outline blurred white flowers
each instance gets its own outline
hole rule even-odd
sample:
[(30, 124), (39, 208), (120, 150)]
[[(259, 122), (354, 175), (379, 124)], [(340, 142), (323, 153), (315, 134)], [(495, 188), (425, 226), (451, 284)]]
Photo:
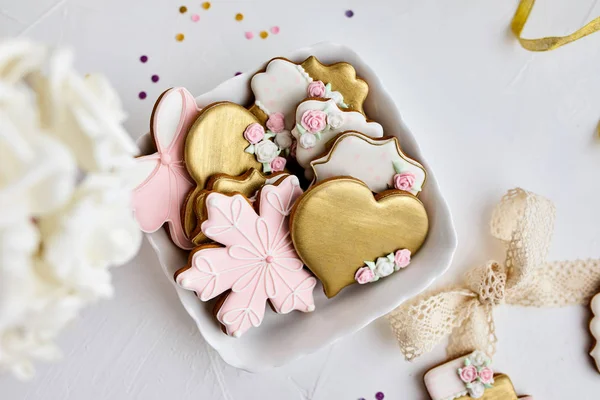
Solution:
[(130, 209), (130, 188), (123, 177), (137, 149), (121, 125), (126, 116), (117, 95), (105, 78), (97, 75), (80, 76), (73, 69), (71, 52), (53, 49), (23, 40), (11, 40), (0, 43), (0, 370), (9, 370), (22, 379), (30, 378), (34, 372), (32, 360), (54, 360), (61, 355), (54, 343), (55, 338), (83, 307), (99, 298), (110, 296), (113, 290), (108, 267), (125, 263), (137, 252), (142, 237)]

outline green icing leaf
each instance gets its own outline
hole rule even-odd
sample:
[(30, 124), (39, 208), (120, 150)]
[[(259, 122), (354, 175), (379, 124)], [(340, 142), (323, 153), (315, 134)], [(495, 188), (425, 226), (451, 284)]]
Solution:
[(491, 365), (491, 360), (489, 359), (487, 359), (484, 364), (487, 368), (488, 367)]
[(402, 172), (402, 164), (400, 160), (396, 160), (392, 162), (393, 164), (394, 169), (397, 174), (403, 173)]
[(372, 270), (376, 269), (375, 268), (375, 263), (371, 261), (365, 261), (365, 264)]
[(297, 131), (301, 134), (301, 135), (306, 133), (307, 132), (306, 129), (303, 128), (301, 124), (297, 123), (296, 126)]
[(325, 87), (327, 91), (331, 91), (332, 90), (331, 87), (332, 89), (331, 83), (327, 83), (325, 86)]
[(343, 108), (348, 108), (349, 106), (345, 103), (343, 101), (338, 105)]
[(484, 387), (489, 389), (490, 388), (494, 387), (490, 384), (484, 384)]
[(390, 253), (386, 256), (389, 261), (394, 262), (395, 260), (394, 253), (392, 253), (394, 252)]
[(254, 154), (255, 152), (255, 148), (254, 144), (251, 144), (245, 148), (244, 152), (251, 154)]
[(471, 389), (472, 388), (472, 384), (470, 383), (468, 383), (464, 386), (468, 389)]
[(270, 163), (264, 163), (262, 164), (263, 166), (263, 172), (268, 173), (272, 172), (271, 171)]
[(264, 136), (264, 139), (268, 139), (267, 140), (272, 138), (276, 136), (276, 134), (270, 131), (267, 131)]
[(464, 364), (466, 365), (464, 366), (470, 366), (471, 364), (471, 362), (469, 358), (465, 358)]
[(315, 134), (316, 138), (319, 140), (321, 140), (322, 136), (322, 132), (319, 132)]

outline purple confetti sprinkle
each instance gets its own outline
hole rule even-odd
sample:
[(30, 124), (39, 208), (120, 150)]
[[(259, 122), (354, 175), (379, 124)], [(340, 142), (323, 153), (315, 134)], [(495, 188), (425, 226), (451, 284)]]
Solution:
[(382, 392), (377, 392), (375, 396), (377, 400), (383, 400), (384, 398), (384, 393)]
[(148, 61), (148, 57), (146, 55), (142, 55), (140, 58), (140, 60), (142, 63), (146, 63)]
[(354, 13), (352, 10), (347, 10), (345, 13), (345, 15), (349, 18), (353, 17)]
[(142, 91), (141, 91), (138, 96), (141, 100), (142, 98), (142, 100), (146, 98), (147, 96), (146, 92)]
[(236, 72), (234, 76), (237, 76), (242, 74), (242, 72)]
[(151, 79), (153, 83), (154, 82), (155, 83), (159, 81), (159, 76), (157, 75), (152, 75)]

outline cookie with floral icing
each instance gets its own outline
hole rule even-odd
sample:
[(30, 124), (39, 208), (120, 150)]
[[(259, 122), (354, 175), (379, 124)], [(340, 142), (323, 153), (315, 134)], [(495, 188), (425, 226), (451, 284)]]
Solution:
[(594, 359), (596, 367), (600, 372), (600, 344), (597, 343), (600, 341), (600, 293), (595, 295), (592, 299), (590, 304), (592, 312), (594, 316), (589, 325), (590, 331), (593, 337), (596, 342), (590, 354)]
[(211, 242), (202, 231), (201, 228), (202, 223), (207, 219), (206, 203), (206, 199), (209, 194), (215, 192), (229, 195), (240, 194), (248, 198), (253, 201), (256, 193), (264, 184), (274, 184), (287, 175), (286, 173), (280, 172), (272, 174), (265, 174), (253, 168), (240, 176), (232, 176), (225, 174), (215, 174), (209, 179), (205, 190), (200, 191), (196, 198), (195, 211), (198, 221), (197, 229), (192, 233), (192, 242), (197, 245), (204, 243)]
[[(426, 210), (421, 202), (414, 195), (398, 190), (389, 190), (374, 196), (369, 187), (359, 180), (349, 177), (337, 177), (318, 183), (307, 190), (299, 199), (294, 207), (290, 220), (290, 228), (294, 245), (298, 254), (308, 268), (322, 281), (326, 297), (332, 297), (345, 287), (355, 283), (368, 283), (373, 277), (358, 272), (369, 262), (374, 262), (373, 271), (381, 277), (389, 275), (393, 271), (407, 266), (410, 259), (421, 247), (427, 235), (429, 224)], [(385, 265), (378, 258), (386, 259)], [(401, 250), (408, 250), (408, 254)]]
[(176, 273), (175, 280), (182, 288), (194, 291), (202, 301), (210, 300), (229, 290), (217, 313), (217, 319), (224, 327), (228, 335), (239, 337), (252, 327), (258, 327), (263, 319), (267, 300), (276, 312), (284, 314), (296, 310), (311, 312), (315, 307), (312, 293), (317, 280), (305, 269), (293, 246), (288, 226), (289, 215), (296, 200), (302, 193), (297, 176), (289, 176), (276, 185), (265, 185), (260, 191), (254, 205), (243, 196), (238, 194), (231, 196), (213, 192), (206, 197), (208, 218), (202, 225), (202, 231), (207, 237), (223, 246), (205, 245), (198, 247), (190, 256), (188, 266)]
[(405, 155), (400, 148), (397, 138), (393, 137), (375, 139), (358, 132), (345, 132), (333, 140), (329, 150), (325, 155), (312, 161), (311, 166), (314, 173), (314, 179), (315, 183), (337, 176), (351, 176), (361, 180), (374, 192), (378, 193), (392, 188), (409, 192), (414, 195), (418, 195), (426, 180), (426, 170), (421, 164)]
[(260, 120), (266, 122), (271, 115), (279, 113), (285, 116), (285, 128), (289, 130), (294, 126), (294, 111), (299, 102), (308, 97), (331, 98), (341, 107), (363, 113), (363, 103), (368, 93), (368, 86), (365, 81), (357, 77), (354, 67), (348, 63), (340, 62), (330, 65), (323, 65), (312, 55), (299, 65), (283, 58), (276, 58), (269, 61), (264, 71), (255, 74), (251, 81), (251, 88), (255, 97), (254, 105), (250, 109)]
[(185, 249), (193, 249), (193, 244), (184, 232), (181, 222), (181, 208), (188, 193), (194, 186), (194, 182), (188, 173), (184, 161), (184, 147), (186, 136), (190, 127), (200, 112), (192, 95), (185, 88), (172, 88), (163, 93), (157, 101), (152, 114), (150, 132), (156, 146), (157, 153), (136, 158), (134, 167), (131, 172), (133, 181), (137, 183), (132, 196), (134, 214), (143, 232), (150, 233), (156, 231), (164, 224), (168, 224), (168, 230), (173, 241), (178, 247)]
[(194, 211), (197, 197), (204, 188), (209, 178), (219, 173), (235, 176), (240, 175), (252, 168), (258, 169), (267, 173), (284, 170), (286, 159), (279, 155), (283, 152), (274, 141), (274, 137), (278, 134), (265, 130), (256, 117), (244, 107), (230, 102), (220, 102), (205, 107), (199, 115), (190, 129), (186, 139), (184, 155), (185, 163), (189, 173), (195, 183), (196, 188), (185, 198), (183, 220), (184, 232), (190, 238), (197, 225), (197, 217)]
[(502, 374), (495, 374), (491, 364), (491, 360), (484, 352), (476, 351), (468, 355), (461, 357), (429, 370), (424, 377), (425, 386), (432, 400), (447, 400), (451, 399), (466, 400), (470, 399), (495, 400), (509, 400), (526, 399), (533, 400), (532, 396), (518, 397), (509, 376)]
[(310, 171), (310, 162), (326, 151), (327, 143), (341, 133), (347, 131), (356, 131), (361, 132), (370, 137), (379, 138), (383, 136), (383, 127), (377, 122), (368, 121), (364, 115), (355, 111), (345, 111), (339, 108), (333, 100), (310, 99), (298, 104), (295, 115), (295, 124), (291, 134), (297, 139), (296, 159), (301, 166)]

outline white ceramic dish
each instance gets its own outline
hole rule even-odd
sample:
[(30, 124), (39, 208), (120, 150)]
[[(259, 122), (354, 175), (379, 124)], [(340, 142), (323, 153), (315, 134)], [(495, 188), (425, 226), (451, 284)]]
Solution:
[[(368, 82), (370, 90), (364, 108), (369, 117), (383, 125), (385, 133), (397, 136), (405, 153), (420, 161), (428, 171), (428, 178), (421, 198), (428, 211), (430, 222), (430, 232), (422, 249), (415, 255), (409, 268), (371, 285), (354, 285), (345, 289), (333, 299), (326, 299), (319, 284), (315, 289), (315, 313), (294, 312), (286, 315), (275, 315), (268, 306), (261, 327), (252, 329), (239, 339), (225, 336), (212, 313), (214, 302), (202, 303), (192, 292), (181, 289), (174, 284), (173, 273), (187, 263), (187, 253), (179, 249), (173, 244), (164, 229), (148, 235), (149, 240), (156, 252), (166, 276), (173, 284), (185, 309), (194, 320), (205, 340), (216, 349), (224, 360), (231, 365), (251, 372), (255, 372), (279, 366), (331, 344), (344, 336), (359, 330), (374, 320), (386, 314), (406, 300), (422, 292), (448, 269), (457, 245), (456, 235), (450, 212), (438, 186), (435, 175), (422, 154), (413, 135), (403, 123), (399, 112), (375, 73), (355, 52), (344, 46), (330, 43), (322, 43), (293, 52), (285, 58), (299, 63), (313, 54), (322, 62), (328, 64), (340, 61), (349, 62), (356, 68), (357, 74)], [(197, 97), (197, 104), (202, 107), (214, 102), (227, 100), (242, 104), (249, 104), (252, 98), (248, 83), (254, 72), (249, 72), (230, 79), (209, 92)]]

